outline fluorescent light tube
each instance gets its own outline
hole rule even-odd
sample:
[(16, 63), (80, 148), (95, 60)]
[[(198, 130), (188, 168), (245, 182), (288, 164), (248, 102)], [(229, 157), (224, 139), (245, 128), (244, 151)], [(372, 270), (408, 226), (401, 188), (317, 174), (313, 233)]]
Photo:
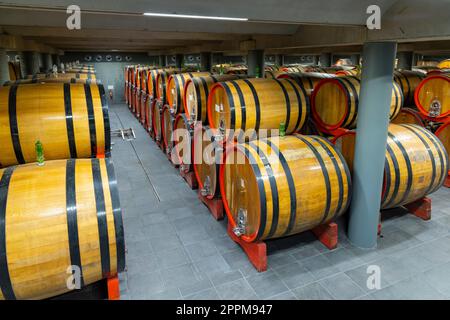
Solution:
[(175, 14), (155, 13), (147, 12), (142, 15), (149, 16), (160, 17), (179, 18), (200, 19), (220, 20), (235, 21), (248, 21), (248, 18), (241, 18), (225, 17), (211, 16), (191, 15), (179, 14)]

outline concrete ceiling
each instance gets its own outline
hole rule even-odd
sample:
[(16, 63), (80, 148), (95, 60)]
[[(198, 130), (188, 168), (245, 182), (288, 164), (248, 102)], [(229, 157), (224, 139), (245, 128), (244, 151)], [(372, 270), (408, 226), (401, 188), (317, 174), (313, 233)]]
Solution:
[[(49, 47), (67, 51), (76, 50), (111, 50), (144, 51), (155, 54), (163, 53), (211, 51), (242, 51), (262, 48), (274, 51), (316, 48), (327, 51), (331, 47), (360, 46), (364, 41), (386, 39), (409, 43), (424, 41), (432, 44), (442, 40), (450, 40), (450, 0), (313, 0), (229, 0), (225, 1), (207, 0), (158, 0), (154, 1), (70, 0), (38, 0), (8, 0), (0, 2), (0, 34), (19, 38), (24, 41), (2, 41), (9, 44), (39, 43)], [(248, 22), (204, 20), (152, 17), (142, 16), (144, 12), (172, 13), (249, 18)], [(381, 7), (382, 30), (370, 31), (365, 27), (367, 17), (366, 8), (373, 3)], [(81, 9), (81, 30), (67, 30), (66, 25), (66, 7), (76, 3)]]

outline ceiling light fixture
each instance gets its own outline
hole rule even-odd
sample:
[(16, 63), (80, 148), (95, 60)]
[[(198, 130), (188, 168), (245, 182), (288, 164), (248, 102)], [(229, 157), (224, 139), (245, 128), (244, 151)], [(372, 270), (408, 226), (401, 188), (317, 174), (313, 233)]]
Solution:
[(199, 19), (219, 20), (236, 21), (248, 21), (248, 18), (244, 18), (224, 17), (212, 16), (192, 15), (179, 14), (175, 14), (155, 13), (147, 12), (142, 15), (149, 16), (159, 17), (178, 18)]

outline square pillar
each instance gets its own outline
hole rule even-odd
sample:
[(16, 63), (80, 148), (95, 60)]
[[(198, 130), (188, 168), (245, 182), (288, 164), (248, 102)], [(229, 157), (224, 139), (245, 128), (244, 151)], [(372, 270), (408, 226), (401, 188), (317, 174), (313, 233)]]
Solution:
[(176, 54), (176, 67), (181, 69), (184, 64), (184, 55), (182, 54)]
[(331, 65), (331, 59), (332, 61), (331, 53), (322, 53), (319, 58), (319, 63), (321, 67), (330, 67)]
[(407, 70), (411, 70), (413, 65), (413, 56), (414, 56), (413, 52), (399, 52), (397, 55), (398, 61), (397, 68), (400, 69)]
[(212, 53), (210, 52), (202, 52), (200, 55), (201, 63), (200, 70), (203, 71), (211, 71), (212, 65)]
[(391, 96), (392, 98), (393, 75), (397, 46), (396, 42), (369, 42), (364, 45), (363, 54), (363, 64), (359, 100), (353, 173), (353, 194), (350, 209), (348, 232), (350, 242), (356, 246), (367, 249), (376, 247), (382, 192), (388, 131)]
[(264, 76), (265, 67), (264, 50), (251, 50), (249, 51), (248, 52), (247, 61), (248, 71), (248, 75), (251, 77), (256, 77), (263, 78)]
[(0, 49), (0, 86), (2, 86), (6, 81), (10, 81), (9, 69), (8, 62), (8, 57), (5, 49)]

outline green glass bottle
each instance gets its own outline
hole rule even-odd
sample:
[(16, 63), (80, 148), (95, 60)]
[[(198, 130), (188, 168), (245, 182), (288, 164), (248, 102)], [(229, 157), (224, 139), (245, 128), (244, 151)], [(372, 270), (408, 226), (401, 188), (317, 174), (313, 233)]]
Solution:
[(281, 122), (279, 126), (279, 133), (280, 137), (284, 137), (286, 133), (286, 128), (285, 123)]
[(44, 157), (44, 153), (43, 146), (40, 140), (37, 140), (35, 144), (36, 155), (37, 159), (37, 164), (41, 166), (42, 165), (44, 165), (45, 158)]

